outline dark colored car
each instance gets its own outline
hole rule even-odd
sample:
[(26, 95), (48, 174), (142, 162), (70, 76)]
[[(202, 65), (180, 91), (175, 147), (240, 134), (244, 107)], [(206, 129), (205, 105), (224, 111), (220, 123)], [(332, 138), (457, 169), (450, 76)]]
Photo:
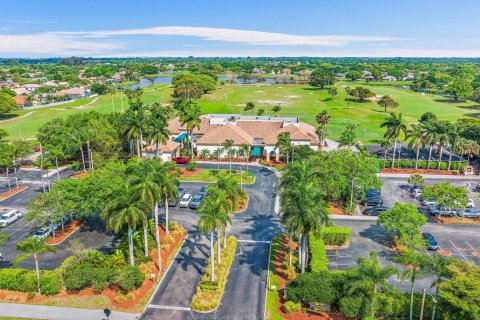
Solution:
[[(176, 199), (172, 199), (168, 198), (168, 205), (169, 207), (173, 207), (177, 206), (178, 203), (180, 198), (182, 198), (185, 193), (185, 189), (181, 187), (179, 187), (178, 190), (178, 197)], [(163, 204), (162, 205), (163, 207)]]
[(371, 188), (369, 189), (367, 189), (366, 192), (367, 194), (370, 193), (380, 194), (381, 192), (375, 189)]
[(381, 198), (377, 197), (373, 197), (371, 198), (366, 198), (366, 199), (362, 201), (362, 205), (367, 206), (379, 206), (383, 205), (383, 200)]
[(189, 208), (193, 209), (197, 209), (199, 208), (201, 204), (203, 199), (203, 195), (199, 194), (196, 194), (192, 199), (189, 204)]
[(423, 233), (423, 237), (426, 241), (428, 250), (436, 250), (440, 247), (439, 246), (435, 239), (433, 235), (429, 233)]
[(207, 186), (205, 185), (203, 186), (202, 186), (199, 193), (198, 194), (203, 196), (204, 197), (208, 194), (207, 191)]
[(187, 164), (191, 162), (191, 158), (189, 157), (175, 157), (171, 159), (173, 160), (171, 161), (173, 161), (178, 164)]
[(389, 209), (388, 207), (382, 206), (376, 206), (368, 208), (363, 211), (363, 214), (371, 216), (377, 216), (383, 212), (388, 211)]

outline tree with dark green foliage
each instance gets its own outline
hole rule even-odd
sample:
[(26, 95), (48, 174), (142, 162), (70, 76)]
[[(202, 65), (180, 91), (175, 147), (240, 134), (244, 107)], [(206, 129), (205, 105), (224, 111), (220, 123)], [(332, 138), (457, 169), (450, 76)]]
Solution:
[(345, 130), (343, 131), (339, 140), (340, 146), (344, 146), (349, 148), (356, 144), (356, 131), (357, 125), (355, 124), (348, 124)]
[(252, 114), (252, 116), (255, 108), (255, 103), (251, 101), (249, 102), (247, 102), (244, 108), (245, 113), (246, 112), (251, 110)]
[(403, 132), (404, 137), (407, 135), (407, 130), (405, 125), (402, 119), (402, 113), (396, 114), (391, 112), (390, 114), (381, 125), (380, 127), (385, 127), (386, 131), (383, 137), (394, 141), (394, 146), (392, 156), (392, 163), (391, 168), (394, 168), (395, 157), (397, 142)]
[(6, 93), (0, 93), (0, 114), (6, 113), (17, 110), (19, 108), (18, 107), (15, 101), (12, 97), (12, 96)]
[(312, 72), (312, 73), (310, 77), (310, 85), (314, 87), (318, 87), (322, 89), (326, 86), (333, 85), (335, 81), (335, 75), (333, 72), (323, 69), (317, 69)]
[(394, 108), (398, 107), (399, 104), (388, 95), (384, 95), (377, 101), (378, 105), (379, 105), (384, 108), (384, 112), (387, 112), (387, 108)]
[(288, 283), (286, 287), (287, 299), (294, 302), (301, 303), (317, 302), (331, 305), (337, 302), (340, 296), (341, 287), (345, 281), (345, 276), (327, 271), (321, 271), (323, 272), (313, 273), (311, 272), (300, 274), (292, 281)]
[(105, 84), (96, 82), (91, 85), (91, 92), (94, 94), (103, 95), (107, 93), (108, 91), (108, 86)]
[(471, 83), (472, 82), (468, 80), (463, 78), (455, 78), (453, 81), (448, 84), (446, 90), (445, 88), (445, 92), (453, 96), (455, 101), (464, 100), (470, 96), (472, 94), (473, 90)]

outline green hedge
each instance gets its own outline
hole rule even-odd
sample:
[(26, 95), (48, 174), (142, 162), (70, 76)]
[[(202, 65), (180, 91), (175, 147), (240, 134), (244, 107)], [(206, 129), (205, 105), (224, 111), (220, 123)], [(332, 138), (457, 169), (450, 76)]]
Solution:
[(333, 226), (329, 226), (331, 227), (324, 227), (321, 232), (321, 235), (325, 245), (341, 246), (345, 244), (350, 238), (351, 234), (351, 230), (347, 228), (343, 227)]
[(326, 251), (324, 242), (321, 236), (315, 236), (312, 232), (309, 236), (309, 244), (310, 258), (311, 256), (310, 263), (310, 271), (314, 272), (328, 271), (328, 263)]
[[(0, 289), (25, 292), (34, 292), (38, 291), (37, 284), (36, 274), (34, 270), (22, 269), (0, 269)], [(59, 273), (55, 271), (45, 270), (40, 272), (40, 286), (42, 293), (47, 295), (56, 294), (60, 292), (62, 288), (62, 280)]]
[[(415, 168), (415, 160), (395, 160), (395, 168)], [(462, 171), (467, 164), (467, 162), (463, 162), (461, 163), (452, 161), (450, 167), (451, 170), (457, 170)], [(428, 161), (420, 160), (418, 163), (418, 169), (427, 169), (428, 165)], [(448, 166), (448, 161), (442, 161), (440, 165), (440, 170), (447, 170)], [(437, 169), (439, 161), (430, 161), (430, 169)], [(392, 160), (385, 160), (385, 168), (391, 168)], [(384, 166), (384, 161), (381, 159), (380, 164), (383, 169)]]

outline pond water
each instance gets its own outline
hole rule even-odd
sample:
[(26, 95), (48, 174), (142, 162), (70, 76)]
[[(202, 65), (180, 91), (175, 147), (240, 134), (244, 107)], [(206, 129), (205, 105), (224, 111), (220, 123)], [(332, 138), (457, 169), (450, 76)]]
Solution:
[[(222, 76), (218, 77), (218, 81), (223, 81), (228, 82), (233, 79), (237, 84), (252, 84), (257, 83), (257, 78), (250, 79), (245, 82), (244, 79), (236, 77), (234, 78)], [(283, 79), (265, 78), (265, 83), (276, 84), (274, 83), (282, 84), (286, 84), (293, 83), (293, 80), (287, 79)], [(172, 83), (172, 76), (162, 76), (154, 79), (154, 84), (166, 84), (168, 85)], [(128, 85), (129, 89), (134, 89), (138, 87), (145, 87), (151, 85), (150, 81), (144, 77), (140, 82), (133, 84)]]

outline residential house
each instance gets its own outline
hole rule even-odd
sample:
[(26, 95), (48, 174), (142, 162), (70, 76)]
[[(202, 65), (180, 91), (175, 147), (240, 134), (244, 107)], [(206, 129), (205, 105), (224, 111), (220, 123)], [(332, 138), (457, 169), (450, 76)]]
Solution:
[(21, 109), (26, 106), (27, 106), (27, 97), (24, 95), (17, 95), (13, 97), (18, 107)]
[(26, 84), (23, 86), (28, 92), (32, 93), (38, 88), (42, 85), (36, 84)]
[(90, 90), (88, 90), (82, 87), (73, 87), (75, 88), (71, 88), (58, 91), (53, 94), (56, 96), (68, 96), (69, 99), (73, 100), (77, 100), (82, 98), (87, 97), (90, 95)]
[[(167, 162), (172, 160), (172, 158), (180, 156), (180, 151), (181, 143), (172, 140), (168, 140), (165, 144), (159, 144), (158, 149), (158, 158), (163, 162)], [(152, 159), (157, 157), (157, 149), (156, 144), (152, 144), (143, 149), (143, 155), (145, 158)]]
[(384, 76), (382, 80), (385, 81), (389, 82), (392, 81), (396, 81), (397, 79), (397, 78), (393, 76), (387, 75), (388, 76)]

